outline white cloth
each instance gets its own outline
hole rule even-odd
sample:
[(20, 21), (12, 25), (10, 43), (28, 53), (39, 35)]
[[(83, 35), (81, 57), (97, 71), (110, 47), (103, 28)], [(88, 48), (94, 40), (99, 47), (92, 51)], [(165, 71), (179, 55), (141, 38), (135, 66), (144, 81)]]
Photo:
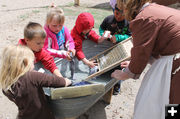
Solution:
[(146, 74), (142, 82), (138, 93), (136, 98), (134, 110), (134, 115), (133, 119), (165, 119), (165, 105), (168, 104), (169, 104), (169, 97), (171, 78), (172, 64), (174, 55), (170, 55), (172, 56), (163, 56), (160, 58), (154, 61), (151, 67)]

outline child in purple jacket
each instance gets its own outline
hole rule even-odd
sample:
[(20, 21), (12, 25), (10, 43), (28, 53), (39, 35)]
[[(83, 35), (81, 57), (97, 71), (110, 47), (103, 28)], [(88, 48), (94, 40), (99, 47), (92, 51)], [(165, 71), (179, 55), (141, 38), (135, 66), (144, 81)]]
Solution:
[(52, 8), (48, 13), (47, 15), (45, 29), (47, 36), (44, 45), (44, 47), (52, 56), (66, 59), (71, 60), (70, 52), (71, 54), (72, 52), (72, 56), (76, 55), (75, 54), (75, 47), (74, 42), (69, 32), (69, 31), (64, 25), (65, 18), (64, 13), (62, 9)]

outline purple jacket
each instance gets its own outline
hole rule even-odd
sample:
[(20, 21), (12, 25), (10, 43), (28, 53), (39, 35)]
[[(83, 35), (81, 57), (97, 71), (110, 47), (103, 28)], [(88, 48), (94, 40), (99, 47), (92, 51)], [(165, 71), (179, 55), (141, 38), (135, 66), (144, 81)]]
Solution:
[[(44, 49), (46, 49), (52, 56), (62, 58), (66, 58), (67, 56), (67, 51), (63, 50), (59, 50), (61, 49), (59, 48), (56, 36), (56, 34), (55, 34), (49, 29), (47, 25), (45, 25), (44, 28), (46, 32), (47, 35), (45, 41), (44, 45)], [(63, 25), (64, 29), (64, 33), (63, 34), (65, 39), (65, 43), (63, 44), (65, 48), (66, 47), (69, 50), (71, 50), (75, 48), (74, 41), (71, 36), (68, 29), (64, 26)]]

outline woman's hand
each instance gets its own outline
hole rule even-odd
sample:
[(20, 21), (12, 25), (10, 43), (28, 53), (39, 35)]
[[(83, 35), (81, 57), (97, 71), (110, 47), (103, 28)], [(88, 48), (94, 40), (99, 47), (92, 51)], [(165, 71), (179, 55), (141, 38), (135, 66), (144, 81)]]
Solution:
[(117, 80), (125, 80), (129, 78), (130, 78), (128, 74), (127, 73), (122, 71), (123, 70), (115, 70), (111, 75), (111, 77), (116, 79)]
[[(127, 74), (129, 73), (124, 72), (121, 70), (116, 70), (111, 74), (111, 78), (112, 77), (118, 80), (125, 80), (131, 77)], [(121, 62), (120, 66), (122, 67), (120, 68), (127, 68), (129, 65), (130, 61), (123, 61), (125, 62)]]

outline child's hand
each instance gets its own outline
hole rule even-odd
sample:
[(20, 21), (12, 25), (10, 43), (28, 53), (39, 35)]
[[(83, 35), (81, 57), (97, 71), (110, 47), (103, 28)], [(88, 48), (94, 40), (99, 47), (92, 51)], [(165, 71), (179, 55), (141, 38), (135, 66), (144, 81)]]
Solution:
[(66, 78), (64, 78), (66, 83), (65, 86), (66, 87), (72, 84), (72, 81), (70, 79)]
[(70, 53), (72, 52), (67, 51), (67, 55), (66, 58), (69, 62), (70, 61), (72, 60), (71, 55)]
[(70, 50), (66, 52), (68, 53), (67, 54), (66, 59), (70, 61), (72, 60), (72, 59), (75, 55), (75, 50)]
[(95, 60), (91, 61), (90, 61), (85, 58), (81, 60), (83, 61), (83, 62), (91, 68), (95, 67), (97, 64)]
[(106, 37), (102, 36), (98, 39), (98, 43), (100, 43), (104, 41), (106, 39), (108, 39)]
[(72, 49), (67, 52), (72, 52), (72, 55), (75, 56), (76, 50), (74, 49)]
[(114, 34), (110, 40), (112, 43), (116, 43), (116, 38)]
[(111, 32), (109, 31), (105, 31), (102, 36), (106, 38), (107, 40), (109, 38), (110, 40), (111, 36)]
[(87, 65), (91, 68), (92, 68), (98, 65), (95, 61), (94, 59), (93, 61), (89, 61)]
[(125, 68), (129, 66), (130, 61), (123, 61), (125, 62), (121, 62), (120, 66), (123, 68)]

